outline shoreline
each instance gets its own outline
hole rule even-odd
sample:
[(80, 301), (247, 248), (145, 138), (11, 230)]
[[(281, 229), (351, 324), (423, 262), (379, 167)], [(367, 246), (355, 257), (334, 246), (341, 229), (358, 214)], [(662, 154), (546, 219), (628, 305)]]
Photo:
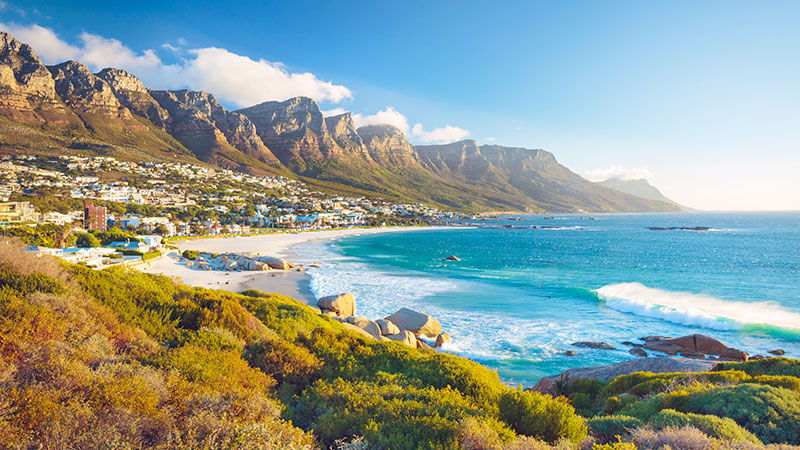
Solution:
[(352, 236), (428, 230), (447, 230), (471, 228), (450, 226), (411, 226), (405, 227), (357, 228), (331, 230), (292, 232), (242, 236), (231, 236), (183, 240), (173, 243), (178, 250), (173, 250), (167, 255), (136, 268), (143, 272), (163, 275), (178, 278), (187, 285), (212, 289), (220, 289), (238, 293), (250, 289), (289, 296), (316, 307), (316, 299), (310, 288), (311, 276), (301, 269), (238, 272), (208, 271), (185, 267), (181, 260), (180, 254), (185, 250), (194, 250), (212, 253), (234, 253), (257, 252), (263, 255), (286, 259), (294, 263), (296, 256), (293, 251), (296, 246), (318, 241), (330, 241)]

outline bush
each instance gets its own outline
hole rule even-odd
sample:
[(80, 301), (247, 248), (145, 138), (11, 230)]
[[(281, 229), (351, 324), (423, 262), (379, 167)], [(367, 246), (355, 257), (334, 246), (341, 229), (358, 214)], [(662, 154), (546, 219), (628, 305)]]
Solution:
[(746, 382), (773, 386), (788, 389), (796, 392), (800, 392), (800, 378), (794, 376), (778, 375), (759, 375), (750, 380), (746, 381)]
[(297, 390), (302, 390), (318, 377), (321, 366), (319, 359), (305, 348), (294, 344), (281, 338), (256, 342), (248, 346), (245, 358), (252, 365), (259, 368), (276, 379), (279, 383), (288, 383), (296, 386)]
[(628, 416), (618, 415), (614, 416), (599, 416), (588, 420), (587, 422), (589, 433), (598, 440), (603, 443), (610, 442), (619, 436), (625, 436), (629, 435), (636, 429), (643, 426), (643, 422), (636, 418)]
[(619, 411), (622, 407), (622, 400), (618, 397), (614, 396), (606, 399), (602, 411), (603, 414), (608, 415), (613, 414)]
[(185, 250), (181, 253), (183, 257), (189, 260), (196, 260), (197, 256), (202, 252), (191, 250)]
[(670, 409), (666, 409), (661, 411), (650, 419), (648, 425), (654, 429), (659, 430), (671, 427), (681, 427), (690, 426), (698, 429), (709, 436), (729, 442), (738, 442), (742, 441), (754, 443), (761, 443), (753, 434), (742, 428), (734, 421), (728, 418), (723, 418), (712, 415), (705, 415), (689, 413), (682, 413)]
[(548, 442), (554, 442), (564, 437), (576, 445), (587, 436), (587, 428), (582, 418), (575, 414), (573, 407), (564, 402), (539, 393), (516, 390), (510, 390), (501, 394), (498, 405), (500, 418), (514, 429), (517, 433), (542, 439)]
[(720, 363), (715, 366), (714, 371), (724, 371), (735, 370), (742, 371), (753, 377), (761, 375), (775, 375), (800, 377), (800, 359), (784, 358), (771, 357), (760, 360), (755, 360), (743, 362), (730, 362)]

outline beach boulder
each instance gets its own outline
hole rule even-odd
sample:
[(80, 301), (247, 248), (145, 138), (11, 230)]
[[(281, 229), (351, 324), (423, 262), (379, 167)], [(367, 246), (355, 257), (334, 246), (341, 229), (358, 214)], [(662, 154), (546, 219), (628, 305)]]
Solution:
[(451, 342), (451, 338), (448, 334), (443, 332), (438, 335), (435, 342), (435, 347), (440, 347), (445, 344)]
[(393, 322), (386, 320), (382, 319), (375, 321), (381, 329), (381, 334), (385, 336), (397, 334), (401, 331)]
[(695, 334), (674, 338), (665, 338), (657, 336), (652, 336), (641, 339), (645, 340), (644, 348), (648, 350), (660, 352), (670, 355), (679, 355), (687, 357), (703, 358), (707, 355), (719, 355), (721, 358), (723, 354), (729, 355), (724, 358), (729, 359), (741, 360), (742, 355), (740, 351), (729, 347), (717, 339), (701, 334)]
[(772, 349), (774, 350), (770, 350), (767, 352), (773, 355), (777, 355), (780, 356), (785, 354), (785, 351), (782, 349)]
[(748, 361), (748, 353), (737, 349), (731, 348), (725, 348), (719, 355), (720, 359), (726, 359), (736, 361)]
[(414, 334), (408, 331), (402, 330), (401, 332), (393, 335), (385, 336), (390, 340), (402, 343), (410, 347), (415, 348), (417, 347), (417, 340)]
[(442, 332), (440, 323), (434, 318), (426, 314), (411, 310), (407, 308), (402, 308), (384, 319), (393, 323), (402, 331), (408, 331), (417, 336), (425, 336), (433, 338), (439, 335)]
[(341, 294), (328, 296), (320, 298), (317, 303), (317, 306), (324, 310), (328, 310), (336, 312), (341, 317), (347, 317), (355, 315), (355, 301), (354, 296), (350, 293), (343, 293)]
[(374, 339), (375, 337), (370, 334), (363, 329), (359, 327), (349, 323), (345, 322), (341, 322), (342, 325), (347, 329), (367, 338)]
[(291, 268), (291, 264), (285, 260), (281, 258), (262, 256), (258, 257), (258, 261), (262, 262), (268, 265), (271, 269), (287, 270)]
[(643, 348), (639, 347), (634, 347), (629, 350), (630, 354), (635, 356), (644, 357), (648, 357), (647, 353)]
[(362, 329), (368, 333), (372, 336), (377, 338), (382, 335), (380, 326), (376, 322), (367, 320), (355, 322), (354, 325)]
[(429, 350), (433, 350), (433, 348), (421, 339), (417, 339), (416, 341), (416, 345), (417, 349)]

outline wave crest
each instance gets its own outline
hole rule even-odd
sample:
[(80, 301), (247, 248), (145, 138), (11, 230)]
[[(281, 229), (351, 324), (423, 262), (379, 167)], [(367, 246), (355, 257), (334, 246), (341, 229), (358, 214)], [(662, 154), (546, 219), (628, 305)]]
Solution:
[(649, 287), (639, 283), (634, 282), (605, 285), (595, 291), (599, 298), (605, 301), (606, 306), (617, 311), (665, 320), (673, 323), (719, 330), (735, 330), (768, 327), (800, 332), (800, 314), (787, 310), (773, 302), (751, 302), (729, 301), (709, 296), (684, 292), (663, 290)]

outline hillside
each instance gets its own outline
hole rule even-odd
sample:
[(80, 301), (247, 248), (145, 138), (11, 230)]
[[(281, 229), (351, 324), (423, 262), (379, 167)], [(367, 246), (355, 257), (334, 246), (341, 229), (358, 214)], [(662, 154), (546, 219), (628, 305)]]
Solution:
[(412, 146), (400, 130), (384, 124), (357, 128), (350, 112), (325, 118), (314, 100), (304, 97), (265, 102), (236, 111), (228, 111), (212, 94), (188, 90), (167, 91), (147, 89), (137, 77), (123, 70), (108, 68), (94, 74), (81, 62), (71, 61), (48, 67), (42, 63), (31, 47), (0, 31), (0, 153), (55, 155), (68, 154), (106, 155), (129, 161), (185, 161), (259, 174), (276, 174), (302, 179), (315, 188), (331, 192), (426, 203), (448, 210), (473, 212), (502, 211), (561, 212), (628, 212), (677, 211), (672, 203), (638, 197), (590, 183), (558, 163), (550, 152), (497, 146), (477, 146), (473, 140), (435, 146)]
[(613, 177), (596, 183), (597, 184), (641, 198), (667, 203), (678, 206), (681, 210), (688, 211), (692, 209), (679, 204), (663, 195), (656, 187), (651, 185), (646, 179), (625, 179), (617, 177)]

